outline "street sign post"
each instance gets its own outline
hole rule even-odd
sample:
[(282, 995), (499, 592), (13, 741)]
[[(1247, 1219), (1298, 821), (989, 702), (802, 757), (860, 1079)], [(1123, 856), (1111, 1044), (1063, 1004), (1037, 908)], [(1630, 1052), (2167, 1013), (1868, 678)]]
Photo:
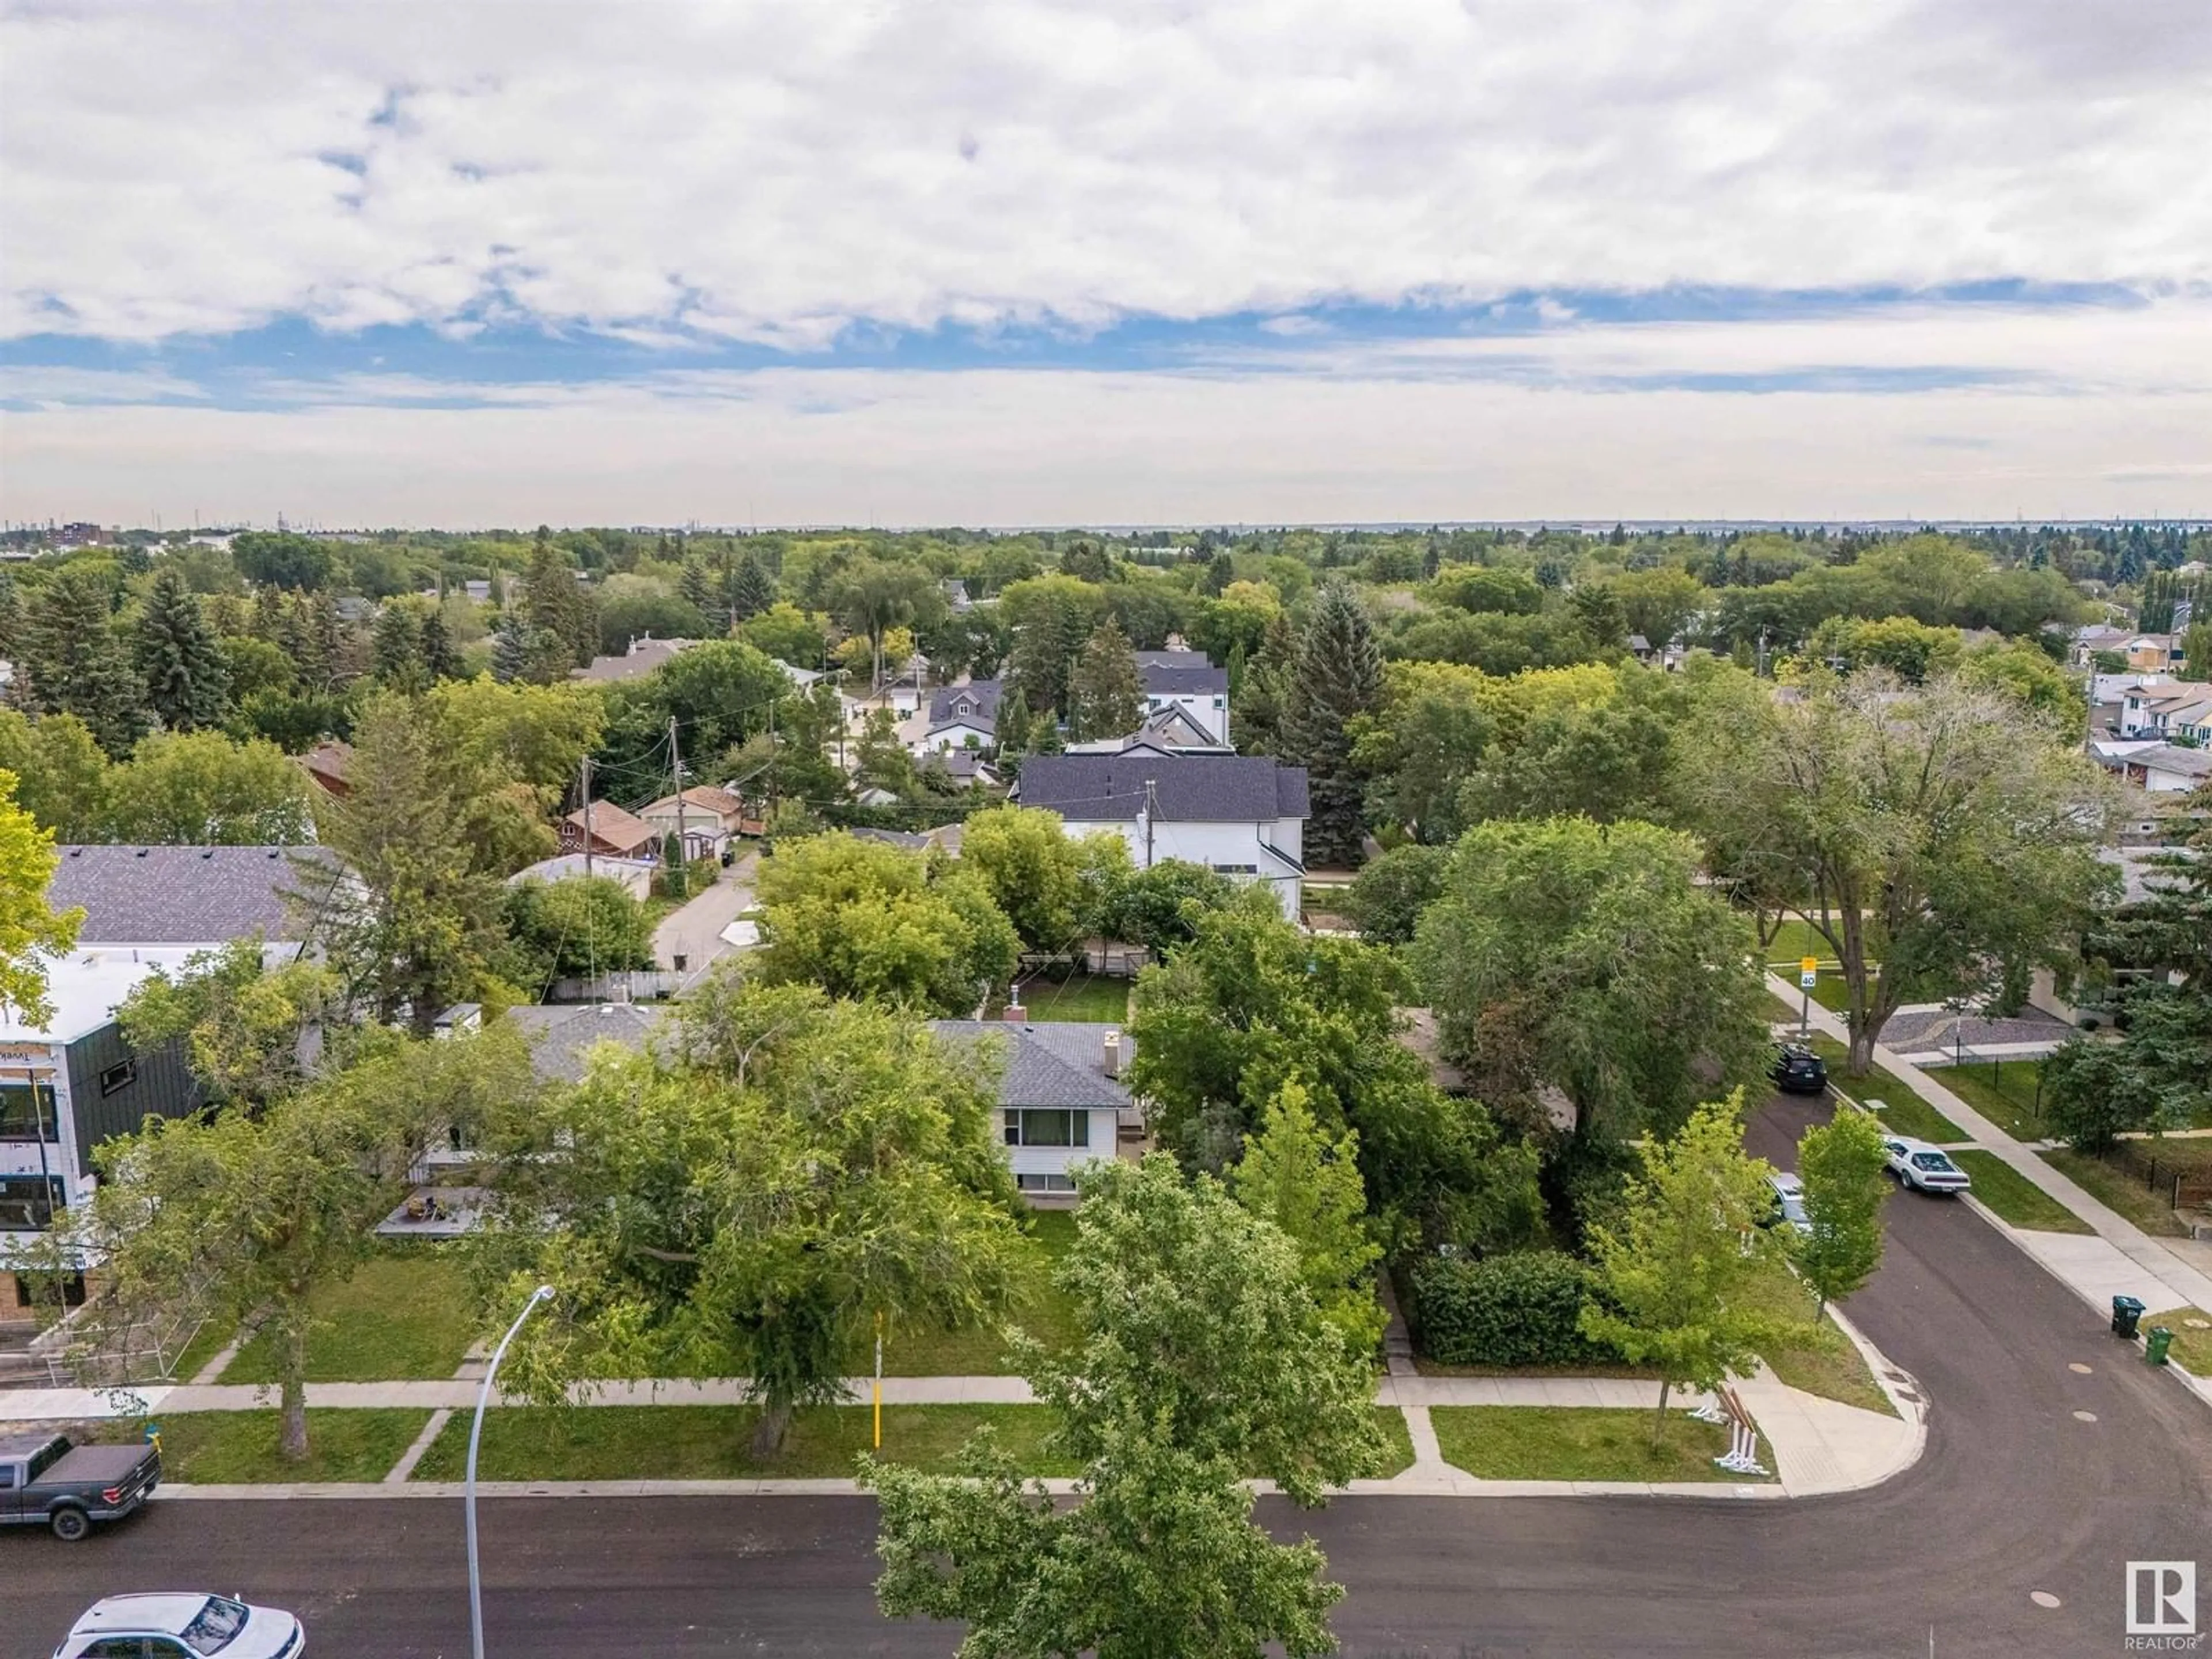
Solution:
[(1801, 958), (1800, 966), (1801, 1000), (1801, 1042), (1809, 1036), (1809, 992), (1816, 986), (1818, 975), (1818, 957), (1808, 955)]

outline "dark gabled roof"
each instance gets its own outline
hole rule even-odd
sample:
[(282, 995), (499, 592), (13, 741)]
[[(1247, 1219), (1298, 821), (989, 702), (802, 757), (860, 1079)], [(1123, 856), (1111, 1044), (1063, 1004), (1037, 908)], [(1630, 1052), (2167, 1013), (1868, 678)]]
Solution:
[(1196, 695), (1225, 695), (1228, 689), (1227, 670), (1214, 666), (1203, 653), (1189, 649), (1135, 652), (1145, 693), (1152, 696)]
[[(1002, 682), (995, 679), (973, 681), (964, 685), (935, 688), (930, 694), (928, 717), (932, 729), (962, 721), (994, 732), (996, 715), (1003, 692)], [(955, 711), (963, 697), (974, 702), (975, 713), (963, 715)]]
[[(939, 1038), (970, 1043), (995, 1036), (1005, 1038), (1006, 1050), (1000, 1091), (1001, 1107), (1116, 1109), (1130, 1105), (1131, 1097), (1124, 1082), (1105, 1075), (1103, 1039), (1111, 1026), (1091, 1022), (1041, 1022), (1020, 1024), (990, 1021), (932, 1020), (932, 1030)], [(1124, 1067), (1133, 1055), (1133, 1045), (1125, 1030), (1122, 1035)]]
[(647, 1052), (648, 1041), (663, 1016), (663, 1010), (623, 1003), (610, 1004), (520, 1006), (508, 1009), (503, 1018), (519, 1025), (530, 1044), (533, 1067), (542, 1080), (578, 1082), (585, 1076), (589, 1051), (604, 1040), (641, 1052)]
[(302, 928), (283, 898), (288, 890), (310, 894), (326, 885), (337, 862), (327, 849), (314, 847), (228, 846), (224, 847), (95, 845), (61, 847), (47, 898), (57, 911), (82, 907), (86, 914), (79, 944), (212, 945), (259, 935), (269, 940), (296, 940)]
[(1018, 787), (1020, 805), (1052, 810), (1076, 821), (1134, 819), (1145, 805), (1147, 780), (1152, 782), (1159, 820), (1185, 822), (1255, 822), (1308, 816), (1308, 775), (1304, 768), (1283, 766), (1270, 757), (1193, 753), (1163, 755), (1146, 747), (1115, 755), (1033, 756), (1024, 763)]

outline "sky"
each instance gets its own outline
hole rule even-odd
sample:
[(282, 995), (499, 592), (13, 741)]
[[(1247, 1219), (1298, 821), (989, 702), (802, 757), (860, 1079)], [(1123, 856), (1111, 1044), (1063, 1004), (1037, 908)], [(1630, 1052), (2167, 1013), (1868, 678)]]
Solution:
[(610, 0), (605, 3), (0, 0), (0, 519), (380, 526), (1192, 524), (1571, 519), (2033, 519), (2212, 515), (2212, 7), (2199, 0)]

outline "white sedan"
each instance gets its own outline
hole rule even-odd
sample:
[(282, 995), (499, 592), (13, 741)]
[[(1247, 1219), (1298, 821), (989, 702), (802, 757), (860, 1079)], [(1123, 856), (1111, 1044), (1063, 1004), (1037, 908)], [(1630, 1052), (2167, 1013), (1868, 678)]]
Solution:
[(82, 1615), (54, 1654), (53, 1659), (299, 1659), (305, 1651), (303, 1628), (291, 1613), (204, 1593), (126, 1594), (104, 1599)]
[(1885, 1139), (1888, 1171), (1903, 1184), (1926, 1194), (1958, 1194), (1970, 1189), (1971, 1177), (1940, 1149), (1924, 1141), (1893, 1137)]

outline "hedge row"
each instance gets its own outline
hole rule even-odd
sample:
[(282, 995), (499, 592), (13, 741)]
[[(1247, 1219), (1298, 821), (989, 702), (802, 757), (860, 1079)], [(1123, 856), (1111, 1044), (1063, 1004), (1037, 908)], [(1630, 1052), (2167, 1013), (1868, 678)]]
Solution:
[(1508, 1367), (1562, 1366), (1620, 1363), (1620, 1355), (1607, 1345), (1590, 1342), (1577, 1328), (1580, 1310), (1593, 1293), (1592, 1274), (1583, 1264), (1565, 1254), (1547, 1251), (1509, 1254), (1479, 1259), (1427, 1258), (1412, 1273), (1413, 1321), (1424, 1354), (1440, 1364)]

